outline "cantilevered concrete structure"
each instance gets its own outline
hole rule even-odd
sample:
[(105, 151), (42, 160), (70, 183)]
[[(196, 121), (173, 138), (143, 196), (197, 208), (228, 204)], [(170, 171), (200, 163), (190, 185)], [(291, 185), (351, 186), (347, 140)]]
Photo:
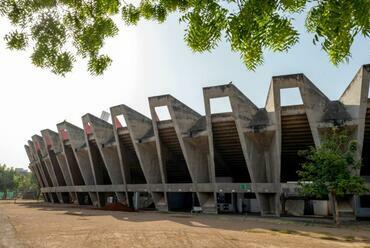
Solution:
[[(239, 212), (257, 212), (263, 215), (278, 216), (282, 213), (327, 215), (331, 212), (326, 200), (301, 198), (298, 193), (297, 171), (305, 160), (296, 153), (312, 146), (319, 146), (325, 133), (332, 127), (344, 128), (359, 144), (358, 156), (362, 157), (364, 166), (357, 173), (370, 182), (370, 108), (369, 93), (370, 65), (363, 65), (338, 101), (331, 101), (303, 74), (273, 76), (264, 108), (259, 108), (233, 84), (203, 88), (205, 117), (198, 113), (171, 95), (149, 97), (150, 119), (125, 105), (111, 107), (112, 124), (90, 114), (82, 116), (82, 129), (67, 122), (57, 123), (57, 133), (48, 129), (41, 131), (41, 136), (35, 134), (25, 147), (30, 163), (30, 168), (36, 176), (45, 200), (54, 203), (89, 204), (100, 207), (111, 201), (117, 201), (137, 209), (155, 208), (160, 211), (190, 211), (196, 207), (206, 213)], [(340, 201), (339, 208), (343, 216), (370, 216), (370, 196), (348, 196)], [(303, 104), (291, 106), (281, 106), (281, 89), (298, 88)], [(228, 97), (232, 112), (214, 114), (211, 110), (211, 100), (219, 97)], [(170, 120), (159, 120), (157, 107), (167, 107)]]

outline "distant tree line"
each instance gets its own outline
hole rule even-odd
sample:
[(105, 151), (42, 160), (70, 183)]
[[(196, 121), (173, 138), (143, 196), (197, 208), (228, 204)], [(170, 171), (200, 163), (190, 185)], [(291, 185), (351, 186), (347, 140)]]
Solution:
[(19, 172), (12, 167), (10, 167), (4, 164), (0, 165), (0, 192), (4, 192), (3, 197), (5, 199), (8, 192), (14, 192), (15, 195), (20, 195), (24, 193), (29, 191), (36, 192), (36, 196), (38, 197), (40, 193), (40, 190), (35, 177), (32, 172)]

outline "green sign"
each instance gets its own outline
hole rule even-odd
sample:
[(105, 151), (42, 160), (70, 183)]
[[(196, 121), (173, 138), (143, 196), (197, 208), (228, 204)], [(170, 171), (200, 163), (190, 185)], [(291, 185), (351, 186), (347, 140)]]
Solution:
[(9, 199), (9, 200), (14, 198), (14, 192), (7, 192), (7, 199)]
[(245, 190), (250, 189), (250, 185), (248, 184), (240, 184), (239, 187), (240, 190)]

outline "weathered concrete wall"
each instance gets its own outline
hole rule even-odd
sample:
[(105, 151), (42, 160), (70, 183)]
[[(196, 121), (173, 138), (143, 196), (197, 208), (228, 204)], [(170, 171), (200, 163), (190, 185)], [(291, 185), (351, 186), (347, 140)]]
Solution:
[[(205, 116), (201, 115), (170, 95), (150, 97), (149, 104), (151, 119), (124, 105), (113, 106), (111, 112), (113, 125), (90, 114), (82, 116), (83, 129), (66, 122), (57, 124), (58, 134), (50, 130), (42, 130), (42, 137), (35, 134), (25, 147), (30, 163), (30, 168), (35, 174), (44, 194), (46, 200), (64, 202), (60, 194), (67, 191), (74, 202), (81, 201), (81, 194), (88, 193), (94, 206), (102, 206), (107, 195), (114, 193), (120, 202), (133, 206), (134, 196), (141, 192), (151, 197), (156, 208), (161, 211), (169, 211), (169, 199), (181, 198), (182, 194), (172, 193), (191, 193), (195, 198), (191, 204), (201, 206), (204, 212), (217, 213), (218, 193), (237, 194), (238, 212), (243, 211), (243, 203), (249, 211), (260, 211), (262, 215), (280, 215), (281, 208), (280, 195), (284, 195), (285, 208), (291, 213), (302, 215), (304, 210), (303, 200), (294, 200), (290, 196), (297, 197), (297, 185), (288, 181), (297, 178), (296, 172), (300, 162), (295, 160), (299, 147), (319, 146), (327, 130), (337, 125), (345, 129), (359, 144), (358, 157), (362, 155), (364, 139), (370, 140), (369, 134), (364, 134), (370, 127), (365, 123), (369, 122), (368, 99), (370, 75), (370, 65), (363, 65), (338, 101), (331, 101), (303, 74), (276, 76), (272, 78), (265, 107), (259, 108), (231, 83), (203, 89)], [(298, 88), (303, 104), (295, 106), (281, 106), (281, 89)], [(231, 108), (231, 113), (215, 114), (211, 112), (211, 99), (228, 96)], [(170, 120), (160, 121), (155, 108), (166, 106), (170, 115)], [(321, 215), (328, 214), (324, 202), (314, 201), (313, 205), (314, 211)], [(345, 205), (353, 205), (359, 199), (349, 199)], [(229, 149), (234, 157), (227, 157)], [(243, 176), (235, 175), (235, 171), (243, 173)], [(123, 116), (122, 124), (117, 118)]]

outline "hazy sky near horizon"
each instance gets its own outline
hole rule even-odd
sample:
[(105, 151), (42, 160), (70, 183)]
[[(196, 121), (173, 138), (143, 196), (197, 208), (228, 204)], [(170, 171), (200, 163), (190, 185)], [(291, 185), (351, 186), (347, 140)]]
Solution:
[[(57, 76), (48, 71), (34, 67), (29, 60), (30, 52), (13, 52), (6, 49), (2, 37), (11, 28), (4, 19), (0, 19), (0, 65), (1, 81), (0, 112), (1, 116), (0, 129), (0, 162), (10, 166), (27, 168), (28, 160), (23, 146), (33, 134), (39, 134), (42, 129), (48, 128), (56, 131), (56, 123), (66, 120), (81, 127), (81, 116), (89, 112), (99, 116), (102, 110), (108, 111), (111, 106), (124, 103), (149, 117), (148, 97), (163, 94), (171, 94), (198, 112), (204, 114), (202, 87), (232, 82), (259, 107), (264, 107), (271, 76), (298, 73), (304, 73), (331, 99), (338, 99), (362, 64), (370, 63), (370, 41), (362, 38), (357, 39), (352, 49), (352, 57), (349, 62), (336, 67), (330, 64), (328, 57), (319, 47), (312, 44), (312, 35), (305, 32), (302, 17), (297, 18), (295, 23), (301, 34), (300, 42), (287, 53), (279, 53), (265, 52), (265, 63), (254, 72), (248, 71), (241, 61), (239, 55), (230, 51), (229, 43), (223, 42), (211, 53), (196, 54), (191, 51), (183, 41), (184, 26), (179, 24), (177, 15), (171, 15), (164, 24), (142, 21), (135, 27), (126, 27), (121, 20), (119, 23), (120, 35), (107, 41), (104, 50), (114, 61), (102, 77), (92, 77), (86, 70), (86, 61), (77, 61), (73, 72), (64, 77)], [(284, 104), (292, 104), (300, 101), (297, 95), (282, 95)]]

